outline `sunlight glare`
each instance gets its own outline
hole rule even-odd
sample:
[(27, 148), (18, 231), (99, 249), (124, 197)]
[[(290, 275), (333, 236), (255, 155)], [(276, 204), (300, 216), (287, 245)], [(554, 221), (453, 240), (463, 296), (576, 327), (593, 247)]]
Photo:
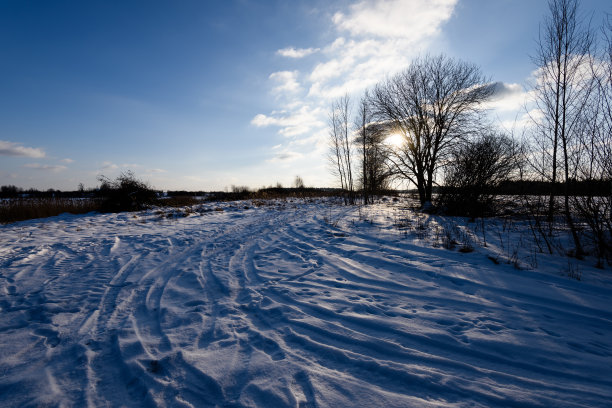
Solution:
[(385, 143), (391, 146), (396, 148), (400, 148), (403, 144), (404, 140), (404, 136), (398, 133), (392, 133), (385, 139)]

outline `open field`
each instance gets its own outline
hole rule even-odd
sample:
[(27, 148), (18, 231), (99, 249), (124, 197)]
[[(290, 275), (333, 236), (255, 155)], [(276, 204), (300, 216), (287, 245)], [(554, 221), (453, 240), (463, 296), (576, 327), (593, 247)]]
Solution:
[(210, 203), (179, 209), (151, 210), (134, 213), (67, 215), (0, 226), (0, 406), (115, 406), (340, 407), (346, 406), (493, 407), (606, 407), (612, 399), (612, 274), (592, 267), (592, 260), (568, 262), (567, 258), (535, 254), (529, 243), (529, 235), (522, 224), (488, 221), (485, 237), (477, 224), (466, 224), (464, 220), (415, 214), (392, 200), (365, 208), (335, 206), (327, 199)]

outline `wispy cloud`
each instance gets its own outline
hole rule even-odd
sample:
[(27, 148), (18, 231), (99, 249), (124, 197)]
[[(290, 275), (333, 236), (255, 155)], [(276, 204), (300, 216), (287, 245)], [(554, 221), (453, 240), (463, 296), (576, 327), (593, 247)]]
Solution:
[(300, 153), (291, 151), (288, 151), (280, 153), (277, 154), (272, 158), (266, 161), (269, 163), (290, 162), (301, 158), (304, 156)]
[(319, 48), (301, 48), (297, 49), (293, 47), (290, 47), (278, 50), (276, 53), (284, 57), (297, 59), (306, 57), (319, 51)]
[(496, 82), (490, 85), (493, 87), (493, 93), (489, 100), (485, 105), (486, 108), (495, 110), (499, 112), (509, 112), (507, 111), (515, 112), (524, 107), (531, 100), (532, 96), (530, 92), (524, 89), (523, 85), (517, 84), (511, 84), (500, 82)]
[(104, 161), (103, 163), (102, 161), (101, 169), (104, 170), (114, 170), (119, 168), (120, 167), (116, 164), (109, 161)]
[(148, 168), (147, 173), (152, 174), (159, 174), (168, 172), (164, 169), (158, 168), (152, 168), (154, 169), (149, 169)]
[(312, 108), (308, 105), (303, 105), (299, 109), (277, 112), (273, 112), (270, 116), (262, 114), (256, 115), (251, 122), (255, 126), (260, 127), (275, 126), (280, 127), (279, 134), (289, 137), (301, 135), (308, 133), (312, 130), (324, 126), (325, 122), (321, 120), (325, 112), (320, 108)]
[(63, 171), (67, 169), (67, 167), (62, 165), (52, 165), (36, 163), (29, 163), (24, 165), (25, 168), (28, 168), (38, 170), (57, 172)]
[(117, 164), (110, 161), (106, 161), (102, 162), (101, 167), (104, 169), (115, 169), (122, 168), (126, 169), (139, 168), (143, 167), (143, 166), (137, 163), (129, 163)]
[(61, 160), (61, 162), (69, 164), (74, 162), (74, 160), (69, 158), (65, 158)]
[(41, 158), (45, 157), (45, 151), (39, 148), (34, 148), (23, 146), (22, 144), (8, 141), (0, 140), (0, 156), (18, 156), (32, 158)]
[(300, 85), (297, 80), (298, 76), (298, 71), (281, 71), (277, 72), (273, 72), (268, 78), (277, 84), (274, 88), (273, 91), (277, 93), (282, 93), (284, 92), (293, 93), (300, 90)]

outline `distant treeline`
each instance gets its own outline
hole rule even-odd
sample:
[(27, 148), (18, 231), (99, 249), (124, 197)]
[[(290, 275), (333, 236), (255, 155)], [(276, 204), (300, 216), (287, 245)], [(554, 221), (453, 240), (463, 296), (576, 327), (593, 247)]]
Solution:
[[(495, 195), (541, 195), (545, 196), (552, 194), (562, 197), (565, 193), (565, 183), (555, 183), (540, 181), (519, 180), (515, 181), (508, 180), (500, 183), (499, 186), (492, 188), (485, 188), (485, 193)], [(568, 185), (568, 195), (573, 196), (601, 196), (606, 197), (612, 195), (612, 180), (589, 180), (583, 181), (569, 180)], [(450, 187), (441, 186), (433, 189), (437, 193), (447, 192), (453, 189)]]
[[(500, 184), (500, 186), (490, 192), (499, 195), (549, 195), (552, 191), (555, 195), (562, 196), (565, 192), (565, 187), (564, 183), (554, 183), (538, 181), (505, 181)], [(568, 191), (568, 195), (573, 196), (608, 196), (612, 195), (612, 180), (583, 180), (579, 181), (569, 179), (567, 185)]]
[[(297, 188), (272, 187), (256, 190), (250, 190), (246, 188), (232, 189), (232, 191), (190, 191), (182, 190), (156, 191), (160, 197), (199, 197), (206, 201), (227, 201), (249, 199), (258, 199), (292, 197), (333, 196), (342, 194), (342, 190), (337, 188), (315, 188), (311, 187)], [(504, 181), (497, 187), (488, 190), (487, 194), (500, 195), (548, 195), (552, 193), (563, 196), (565, 187), (563, 183), (553, 183), (541, 181), (525, 181)], [(0, 186), (0, 198), (96, 198), (103, 194), (99, 189), (64, 191), (50, 189), (43, 191), (32, 189), (23, 189), (12, 185)], [(612, 196), (612, 180), (594, 180), (582, 181), (570, 180), (568, 184), (569, 196)], [(395, 195), (398, 191), (392, 190), (380, 191), (380, 195)], [(449, 187), (434, 187), (434, 192), (439, 193), (449, 190)]]
[(51, 189), (42, 191), (31, 188), (26, 190), (12, 185), (0, 186), (0, 198), (90, 198), (94, 196), (95, 192), (94, 190), (82, 191), (63, 191)]
[(227, 201), (251, 199), (265, 199), (297, 197), (316, 197), (340, 195), (343, 192), (339, 189), (333, 188), (318, 188), (308, 187), (294, 188), (274, 187), (264, 188), (257, 190), (252, 190), (244, 188), (232, 188), (232, 191), (215, 191), (211, 192), (197, 191), (168, 191), (164, 193), (169, 197), (175, 197), (186, 196), (201, 197), (207, 201)]
[[(291, 197), (324, 196), (342, 195), (341, 189), (333, 188), (314, 188), (310, 187), (294, 188), (273, 187), (256, 190), (251, 190), (245, 187), (234, 188), (230, 191), (197, 191), (175, 190), (164, 191), (160, 190), (153, 190), (160, 198), (165, 197), (171, 198), (182, 197), (198, 197), (206, 201), (226, 201), (248, 199), (257, 199)], [(23, 189), (13, 185), (0, 186), (0, 198), (93, 198), (106, 197), (108, 193), (107, 189), (99, 188), (85, 190), (65, 191), (50, 189), (42, 191), (35, 189)]]

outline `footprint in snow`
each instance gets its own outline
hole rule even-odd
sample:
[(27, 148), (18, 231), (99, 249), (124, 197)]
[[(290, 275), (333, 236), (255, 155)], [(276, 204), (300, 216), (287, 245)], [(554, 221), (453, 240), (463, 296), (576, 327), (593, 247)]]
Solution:
[(47, 347), (51, 348), (55, 348), (60, 342), (59, 334), (55, 330), (43, 328), (41, 328), (34, 331), (35, 334), (44, 338), (44, 343)]

